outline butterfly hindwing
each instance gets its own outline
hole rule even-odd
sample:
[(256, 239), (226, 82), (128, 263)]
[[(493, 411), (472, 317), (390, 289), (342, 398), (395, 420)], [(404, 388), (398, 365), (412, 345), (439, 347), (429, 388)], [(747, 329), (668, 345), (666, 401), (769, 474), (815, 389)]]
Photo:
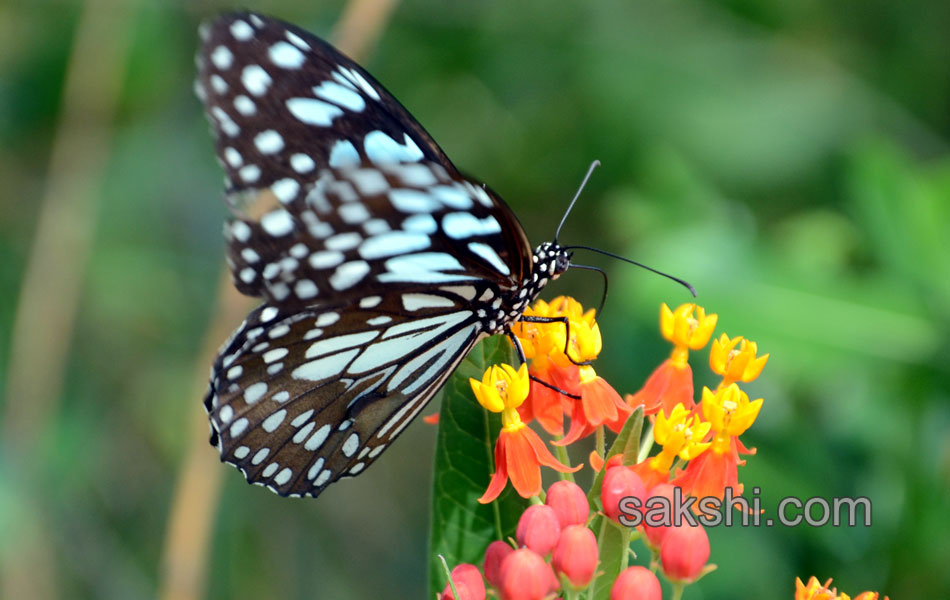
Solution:
[(364, 298), (359, 306), (335, 306), (292, 313), (267, 304), (254, 310), (220, 353), (213, 368), (211, 384), (205, 403), (212, 424), (212, 441), (221, 451), (222, 459), (240, 468), (250, 482), (263, 484), (282, 495), (317, 495), (335, 479), (357, 474), (367, 467), (422, 409), (478, 339), (477, 318), (461, 296), (442, 291), (438, 294), (407, 293)]

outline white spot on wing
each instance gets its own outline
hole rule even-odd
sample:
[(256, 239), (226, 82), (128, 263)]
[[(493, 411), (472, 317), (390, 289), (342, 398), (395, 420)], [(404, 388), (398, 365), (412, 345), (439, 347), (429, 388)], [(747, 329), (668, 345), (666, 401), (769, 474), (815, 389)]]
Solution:
[(408, 213), (428, 213), (439, 209), (440, 205), (432, 196), (421, 191), (412, 189), (394, 189), (389, 192), (389, 199), (396, 209)]
[(361, 112), (365, 107), (365, 102), (360, 94), (338, 83), (331, 81), (327, 81), (318, 86), (314, 87), (314, 94), (319, 97), (339, 105), (354, 112)]
[(231, 24), (230, 29), (232, 35), (239, 41), (249, 41), (254, 35), (254, 30), (248, 23), (242, 20), (236, 20)]
[(292, 155), (290, 159), (291, 166), (297, 173), (306, 173), (312, 171), (315, 167), (315, 163), (311, 157), (305, 154), (297, 153)]
[(267, 91), (272, 81), (270, 75), (258, 64), (247, 65), (242, 71), (241, 78), (242, 83), (249, 93), (255, 96), (263, 96)]
[(246, 183), (252, 183), (256, 181), (260, 178), (261, 172), (260, 168), (256, 165), (250, 164), (241, 168), (238, 173), (239, 177)]
[(454, 239), (458, 239), (475, 236), (481, 236), (493, 234), (501, 231), (501, 227), (495, 218), (490, 215), (482, 219), (478, 219), (470, 213), (464, 212), (454, 212), (444, 216), (442, 220), (442, 228), (448, 236)]
[(298, 194), (300, 187), (299, 183), (293, 179), (289, 178), (285, 178), (275, 182), (270, 188), (279, 201), (285, 204), (291, 202)]
[(358, 165), (360, 164), (360, 159), (359, 154), (354, 145), (348, 140), (340, 140), (335, 143), (331, 149), (328, 161), (329, 166), (335, 168)]
[(299, 69), (305, 61), (305, 57), (301, 50), (288, 42), (280, 41), (271, 46), (268, 51), (271, 62), (280, 67), (287, 69)]
[(211, 55), (211, 61), (218, 69), (223, 70), (229, 69), (233, 62), (233, 54), (225, 45), (218, 45)]
[(267, 383), (263, 382), (258, 382), (246, 388), (244, 395), (245, 402), (249, 405), (256, 403), (267, 393)]
[(416, 293), (407, 293), (402, 295), (402, 302), (405, 309), (409, 311), (414, 311), (426, 308), (439, 308), (454, 307), (454, 302), (447, 298), (441, 296), (428, 294)]
[(352, 261), (339, 266), (329, 280), (330, 284), (335, 290), (340, 291), (347, 289), (357, 284), (370, 270), (369, 264), (364, 261)]
[(302, 364), (292, 372), (293, 378), (314, 381), (319, 381), (338, 376), (352, 359), (358, 354), (359, 349), (354, 349), (344, 352), (340, 352)]
[(248, 97), (242, 94), (235, 97), (233, 103), (236, 110), (241, 114), (245, 116), (250, 116), (255, 114), (257, 109), (255, 103)]
[(288, 99), (286, 103), (288, 110), (300, 121), (307, 124), (321, 126), (329, 126), (334, 118), (343, 114), (343, 111), (338, 107), (332, 104), (311, 98), (297, 98)]
[(375, 307), (381, 302), (382, 298), (379, 296), (369, 296), (361, 299), (359, 303), (360, 308), (366, 309)]
[(310, 255), (308, 262), (316, 269), (324, 269), (336, 266), (342, 262), (344, 258), (343, 252), (335, 251), (319, 251)]
[(501, 259), (493, 248), (487, 244), (472, 242), (468, 244), (469, 250), (487, 261), (500, 273), (505, 276), (510, 275), (510, 268)]
[(265, 214), (261, 219), (261, 226), (270, 236), (279, 237), (289, 234), (293, 229), (293, 221), (289, 213), (285, 210), (277, 210)]
[(431, 245), (429, 235), (399, 231), (394, 231), (372, 237), (363, 242), (359, 248), (359, 255), (366, 259), (373, 259), (407, 253), (427, 248)]
[(255, 146), (263, 154), (273, 154), (283, 149), (284, 145), (283, 137), (276, 130), (265, 130), (256, 135), (254, 139)]
[(274, 479), (274, 483), (280, 486), (284, 485), (289, 482), (292, 476), (292, 471), (289, 467), (285, 467)]
[(299, 48), (306, 51), (311, 49), (308, 43), (303, 39), (299, 36), (290, 31), (286, 31), (285, 35), (288, 40)]
[(266, 432), (271, 433), (275, 431), (285, 419), (287, 413), (287, 409), (282, 409), (272, 414), (263, 421), (262, 427)]
[(357, 433), (352, 433), (347, 438), (342, 446), (342, 451), (345, 456), (350, 457), (355, 453), (359, 445), (359, 437)]
[[(325, 424), (312, 435), (307, 441), (304, 446), (305, 449), (309, 451), (314, 451), (324, 443), (330, 433), (331, 427), (329, 424)], [(317, 463), (322, 465), (322, 459)]]
[(364, 139), (364, 150), (368, 158), (376, 164), (382, 164), (404, 162), (414, 162), (423, 158), (424, 154), (408, 135), (404, 133), (404, 144), (399, 143), (382, 131), (376, 130), (366, 135)]
[(314, 297), (318, 295), (318, 289), (315, 283), (308, 279), (301, 279), (296, 282), (294, 288), (295, 294), (301, 299), (306, 300)]

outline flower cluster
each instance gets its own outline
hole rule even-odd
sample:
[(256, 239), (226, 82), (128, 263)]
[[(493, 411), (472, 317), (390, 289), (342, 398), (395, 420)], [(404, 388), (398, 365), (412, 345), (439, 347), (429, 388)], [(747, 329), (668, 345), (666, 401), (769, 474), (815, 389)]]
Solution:
[[(795, 600), (851, 600), (850, 596), (844, 593), (839, 594), (835, 588), (831, 588), (831, 579), (822, 584), (818, 581), (816, 577), (812, 576), (806, 586), (800, 579), (796, 579), (796, 585)], [(879, 600), (879, 592), (866, 591), (859, 594), (853, 600)], [(886, 595), (883, 600), (889, 600)]]
[[(662, 498), (668, 508), (676, 498), (723, 498), (728, 488), (735, 498), (743, 494), (737, 468), (745, 464), (741, 456), (755, 454), (738, 439), (755, 423), (764, 400), (753, 400), (739, 387), (758, 378), (770, 355), (759, 356), (756, 342), (723, 334), (713, 340), (718, 317), (691, 303), (672, 309), (662, 304), (659, 330), (674, 348), (637, 391), (622, 397), (592, 366), (604, 343), (594, 313), (567, 296), (549, 302), (537, 301), (512, 329), (530, 364), (490, 366), (479, 380), (469, 380), (478, 403), (488, 411), (500, 414), (502, 427), (494, 448), (495, 470), (479, 503), (493, 502), (510, 481), (518, 494), (533, 501), (520, 517), (515, 540), (491, 542), (481, 567), (460, 564), (453, 571), (441, 598), (453, 598), (452, 583), (460, 599), (482, 600), (492, 587), (502, 600), (579, 598), (584, 590), (609, 588), (611, 600), (662, 598), (657, 571), (672, 584), (673, 598), (679, 598), (685, 587), (712, 571), (709, 539), (702, 525), (651, 520), (650, 502)], [(565, 447), (595, 435), (596, 443), (589, 460), (595, 480), (589, 496), (574, 482), (572, 474), (584, 465), (571, 467)], [(704, 349), (712, 338), (708, 367), (722, 379), (715, 389), (704, 387), (696, 399), (689, 353)], [(807, 588), (800, 583), (796, 600), (848, 600), (810, 582)], [(629, 565), (632, 542), (642, 538), (650, 557), (649, 566)], [(637, 499), (642, 520), (633, 529), (622, 508), (629, 499)], [(560, 480), (543, 491), (541, 466), (549, 467), (560, 473)], [(529, 424), (534, 422), (551, 436), (555, 454)], [(607, 430), (619, 434), (607, 451)], [(641, 439), (634, 439), (642, 424), (648, 424)], [(859, 600), (875, 600), (878, 596), (865, 594)]]
[[(599, 553), (597, 538), (588, 526), (592, 514), (585, 492), (572, 481), (558, 481), (547, 489), (545, 504), (532, 504), (523, 513), (518, 523), (515, 542), (494, 541), (487, 547), (481, 569), (471, 564), (458, 565), (451, 573), (452, 582), (446, 584), (440, 600), (453, 600), (452, 583), (458, 593), (458, 600), (484, 600), (488, 594), (487, 589), (493, 589), (502, 600), (541, 600), (560, 593), (565, 597), (575, 597), (588, 590), (598, 573)], [(660, 581), (653, 572), (641, 566), (632, 566), (624, 569), (614, 581), (611, 590), (611, 600), (661, 600)]]

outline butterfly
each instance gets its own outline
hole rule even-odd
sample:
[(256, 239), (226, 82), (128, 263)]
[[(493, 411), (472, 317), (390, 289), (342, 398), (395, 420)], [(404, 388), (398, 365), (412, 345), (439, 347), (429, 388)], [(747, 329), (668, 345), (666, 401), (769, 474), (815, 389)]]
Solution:
[(570, 267), (570, 252), (552, 241), (532, 249), (520, 222), (502, 199), (484, 185), (461, 174), (425, 130), (372, 76), (323, 40), (288, 23), (248, 12), (224, 15), (201, 27), (195, 88), (212, 125), (218, 157), (226, 173), (227, 200), (234, 215), (225, 225), (228, 265), (239, 292), (264, 299), (221, 348), (214, 362), (204, 405), (209, 415), (212, 445), (252, 483), (264, 485), (282, 496), (317, 496), (333, 481), (362, 473), (424, 408), (476, 342), (489, 335), (507, 333), (544, 286)]

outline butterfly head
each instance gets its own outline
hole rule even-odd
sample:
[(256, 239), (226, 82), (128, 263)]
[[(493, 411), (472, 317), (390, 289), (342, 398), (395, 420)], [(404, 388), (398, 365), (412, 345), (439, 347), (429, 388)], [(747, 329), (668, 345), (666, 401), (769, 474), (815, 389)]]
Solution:
[(569, 250), (561, 246), (556, 242), (545, 242), (538, 246), (534, 252), (533, 269), (532, 279), (543, 286), (548, 281), (556, 279), (569, 268), (572, 254)]

